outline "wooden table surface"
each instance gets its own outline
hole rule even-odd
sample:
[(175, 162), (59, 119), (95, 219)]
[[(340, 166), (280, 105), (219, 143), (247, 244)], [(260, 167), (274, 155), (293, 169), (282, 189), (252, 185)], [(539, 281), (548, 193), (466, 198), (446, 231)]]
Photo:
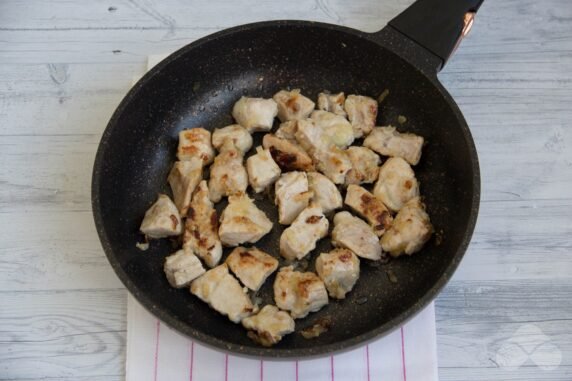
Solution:
[[(96, 234), (90, 207), (90, 177), (96, 148), (109, 117), (130, 86), (133, 76), (143, 73), (147, 55), (172, 51), (198, 38), (233, 25), (270, 19), (307, 19), (344, 25), (367, 31), (377, 31), (412, 0), (329, 0), (276, 2), (269, 0), (176, 1), (142, 0), (78, 1), (2, 0), (0, 10), (0, 380), (121, 380), (124, 376), (126, 317), (126, 292), (106, 260)], [(472, 130), (480, 157), (482, 176), (482, 205), (473, 241), (456, 275), (436, 301), (440, 379), (445, 380), (572, 380), (572, 3), (568, 0), (486, 0), (471, 33), (439, 76), (459, 104)]]

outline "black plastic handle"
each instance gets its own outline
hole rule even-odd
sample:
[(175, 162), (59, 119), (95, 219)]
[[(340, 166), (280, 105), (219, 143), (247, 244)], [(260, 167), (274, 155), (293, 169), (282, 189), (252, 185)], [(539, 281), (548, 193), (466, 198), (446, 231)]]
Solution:
[(438, 57), (442, 61), (441, 67), (445, 64), (458, 45), (461, 40), (469, 31), (473, 23), (473, 19), (483, 0), (418, 0), (388, 23), (388, 25)]

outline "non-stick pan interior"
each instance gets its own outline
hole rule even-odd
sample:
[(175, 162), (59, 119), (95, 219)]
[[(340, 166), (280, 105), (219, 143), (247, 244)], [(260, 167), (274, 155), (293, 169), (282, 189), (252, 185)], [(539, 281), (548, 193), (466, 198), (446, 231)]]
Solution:
[[(306, 23), (286, 25), (265, 25), (219, 35), (202, 41), (177, 53), (176, 58), (143, 79), (121, 104), (104, 135), (94, 170), (94, 211), (106, 253), (117, 272), (133, 294), (148, 308), (172, 326), (184, 333), (216, 346), (251, 355), (282, 356), (303, 356), (324, 353), (350, 346), (388, 331), (424, 306), (450, 275), (460, 257), (472, 226), (474, 150), (463, 123), (441, 92), (427, 77), (392, 53), (358, 33)], [(241, 96), (269, 97), (282, 88), (301, 88), (304, 94), (314, 99), (323, 90), (367, 95), (376, 98), (387, 89), (390, 93), (381, 104), (377, 125), (392, 124), (403, 130), (423, 135), (427, 141), (420, 164), (415, 168), (427, 206), (439, 239), (432, 239), (421, 252), (411, 257), (400, 258), (383, 265), (362, 260), (360, 278), (354, 290), (342, 301), (331, 300), (328, 306), (304, 319), (295, 321), (298, 329), (312, 325), (318, 318), (329, 317), (333, 323), (331, 330), (317, 339), (307, 340), (296, 332), (271, 349), (262, 348), (247, 338), (245, 330), (212, 310), (185, 289), (177, 290), (169, 287), (162, 269), (164, 258), (175, 250), (169, 240), (152, 241), (149, 251), (141, 252), (134, 245), (143, 239), (138, 230), (143, 214), (161, 192), (169, 192), (166, 177), (175, 157), (178, 133), (181, 129), (201, 126), (211, 130), (233, 123), (230, 113), (233, 103)], [(256, 202), (275, 222), (275, 229), (255, 245), (279, 258), (278, 242), (281, 231), (275, 208), (267, 195), (256, 196)], [(268, 303), (272, 302), (272, 276), (257, 297)], [(329, 249), (328, 239), (324, 239), (308, 261), (310, 270), (318, 253)], [(400, 114), (408, 120), (400, 125), (397, 120)]]

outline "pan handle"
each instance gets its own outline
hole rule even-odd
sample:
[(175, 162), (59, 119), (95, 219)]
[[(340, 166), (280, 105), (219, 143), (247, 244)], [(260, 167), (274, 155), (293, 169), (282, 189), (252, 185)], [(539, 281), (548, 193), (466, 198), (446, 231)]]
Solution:
[(441, 69), (456, 49), (461, 41), (469, 32), (473, 24), (476, 13), (484, 0), (418, 0), (388, 23), (386, 27), (378, 33), (386, 40), (391, 34), (395, 40), (394, 31), (399, 33), (431, 53), (438, 59), (437, 72)]

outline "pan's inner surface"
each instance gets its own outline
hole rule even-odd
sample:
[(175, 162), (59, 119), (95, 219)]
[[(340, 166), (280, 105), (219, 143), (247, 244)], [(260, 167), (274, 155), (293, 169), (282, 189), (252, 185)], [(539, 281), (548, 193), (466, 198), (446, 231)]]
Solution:
[[(459, 123), (447, 102), (427, 78), (386, 50), (356, 34), (307, 25), (303, 27), (262, 27), (221, 36), (188, 50), (157, 73), (128, 98), (110, 124), (102, 142), (101, 168), (95, 170), (99, 178), (99, 210), (108, 242), (103, 244), (120, 275), (132, 282), (132, 290), (150, 309), (162, 311), (170, 316), (168, 322), (184, 333), (196, 335), (216, 345), (226, 342), (232, 350), (275, 356), (319, 353), (343, 347), (343, 343), (381, 328), (391, 329), (391, 321), (417, 304), (438, 281), (454, 258), (467, 229), (472, 199), (472, 175), (470, 150)], [(260, 347), (248, 339), (243, 328), (232, 323), (189, 294), (188, 289), (178, 290), (169, 287), (162, 269), (164, 258), (174, 251), (172, 243), (166, 240), (152, 242), (149, 250), (143, 253), (134, 247), (141, 238), (138, 228), (144, 213), (160, 192), (168, 192), (166, 177), (175, 157), (178, 131), (202, 125), (209, 130), (233, 123), (230, 114), (233, 103), (242, 95), (269, 97), (281, 88), (300, 88), (313, 100), (321, 90), (377, 96), (389, 88), (389, 95), (380, 106), (378, 125), (392, 124), (425, 137), (427, 141), (420, 164), (415, 168), (430, 215), (442, 241), (439, 245), (434, 239), (417, 255), (392, 261), (386, 265), (374, 265), (362, 259), (361, 276), (354, 290), (342, 301), (331, 300), (327, 307), (296, 323), (298, 330), (310, 325), (323, 316), (333, 320), (332, 330), (316, 339), (306, 340), (297, 333), (288, 336), (270, 351)], [(275, 230), (255, 245), (278, 258), (279, 225), (275, 208), (268, 197), (258, 195), (256, 203), (275, 223)], [(272, 276), (260, 294), (265, 302), (271, 302)], [(329, 248), (329, 239), (325, 239), (309, 259), (311, 269), (318, 252)], [(397, 115), (405, 115), (408, 121), (400, 126), (397, 121)], [(396, 276), (397, 284), (389, 281), (388, 270)], [(260, 143), (260, 135), (254, 141)]]

